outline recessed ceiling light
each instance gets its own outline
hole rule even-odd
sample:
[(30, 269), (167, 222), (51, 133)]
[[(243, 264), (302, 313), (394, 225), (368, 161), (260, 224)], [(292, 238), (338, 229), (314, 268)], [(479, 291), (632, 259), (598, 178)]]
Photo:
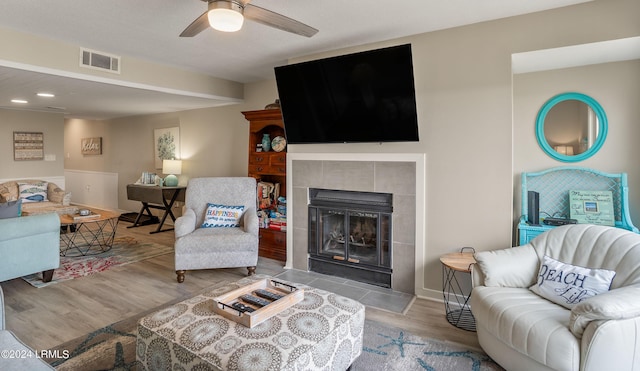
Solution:
[(19, 99), (12, 99), (11, 101), (12, 103), (27, 104), (28, 102), (27, 100)]
[(42, 97), (55, 97), (55, 95), (51, 93), (47, 93), (41, 92), (43, 93), (37, 93), (37, 96)]

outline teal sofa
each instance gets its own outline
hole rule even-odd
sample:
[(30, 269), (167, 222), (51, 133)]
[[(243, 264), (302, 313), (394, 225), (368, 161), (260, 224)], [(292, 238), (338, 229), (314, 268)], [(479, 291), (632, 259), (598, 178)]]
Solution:
[(28, 216), (0, 219), (0, 268), (0, 282), (43, 271), (43, 282), (51, 281), (54, 270), (60, 266), (60, 220), (58, 214), (52, 213)]

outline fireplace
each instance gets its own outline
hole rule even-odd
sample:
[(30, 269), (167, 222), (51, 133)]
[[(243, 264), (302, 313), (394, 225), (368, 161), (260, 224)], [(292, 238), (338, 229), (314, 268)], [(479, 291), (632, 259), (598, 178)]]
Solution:
[(392, 225), (393, 195), (388, 193), (363, 192), (309, 188), (308, 220), (309, 242), (308, 240), (309, 269), (315, 272), (337, 276), (389, 288), (391, 287), (392, 264)]

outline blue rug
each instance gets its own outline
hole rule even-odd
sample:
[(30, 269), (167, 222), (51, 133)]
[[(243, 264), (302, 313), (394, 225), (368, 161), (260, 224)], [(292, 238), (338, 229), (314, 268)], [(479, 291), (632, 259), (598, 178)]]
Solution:
[[(363, 350), (360, 356), (351, 367), (351, 371), (394, 370), (403, 371), (416, 370), (439, 371), (502, 371), (504, 370), (483, 353), (471, 350), (457, 344), (443, 342), (432, 339), (419, 337), (397, 328), (388, 326), (375, 321), (365, 320), (365, 328)], [(139, 369), (135, 358), (137, 321), (142, 314), (98, 330), (79, 338), (56, 347), (61, 352), (65, 350), (70, 353), (70, 359), (51, 359), (47, 360), (60, 371), (90, 371), (97, 370), (132, 371)], [(145, 312), (150, 313), (158, 308)]]
[(459, 344), (439, 341), (434, 339), (419, 337), (401, 329), (370, 320), (365, 321), (363, 352), (351, 367), (351, 371), (388, 370), (406, 371), (411, 370), (446, 371), (450, 370), (487, 371), (500, 371), (504, 369), (498, 365), (485, 354), (479, 351), (471, 350)]
[[(373, 371), (394, 370), (403, 371), (416, 370), (439, 371), (504, 371), (481, 351), (471, 350), (461, 345), (417, 336), (401, 329), (370, 320), (365, 320), (362, 353), (352, 366), (350, 371)], [(173, 303), (186, 299), (180, 298), (169, 303), (92, 332), (86, 335), (53, 348), (61, 353), (65, 351), (69, 353), (70, 358), (52, 359), (46, 360), (59, 371), (92, 371), (96, 370), (129, 371), (140, 370), (136, 361), (136, 346), (137, 324), (139, 318)]]

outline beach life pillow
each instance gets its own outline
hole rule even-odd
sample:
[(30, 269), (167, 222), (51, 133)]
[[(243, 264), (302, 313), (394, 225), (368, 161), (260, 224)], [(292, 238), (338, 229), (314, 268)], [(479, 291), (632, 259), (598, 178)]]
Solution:
[(48, 201), (47, 196), (47, 192), (48, 182), (44, 182), (26, 183), (18, 182), (19, 193), (19, 197), (23, 203)]
[(540, 267), (537, 277), (537, 282), (529, 288), (535, 293), (546, 299), (569, 309), (583, 301), (598, 294), (609, 291), (612, 281), (616, 275), (615, 271), (603, 269), (594, 269), (581, 267), (567, 264), (544, 255), (543, 261)]
[(20, 199), (16, 201), (12, 201), (4, 203), (0, 203), (0, 219), (11, 218), (17, 217), (21, 216), (21, 207), (22, 201)]
[(203, 224), (200, 226), (203, 228), (232, 227), (240, 227), (239, 221), (243, 214), (244, 206), (229, 206), (209, 203), (205, 212), (205, 216)]

